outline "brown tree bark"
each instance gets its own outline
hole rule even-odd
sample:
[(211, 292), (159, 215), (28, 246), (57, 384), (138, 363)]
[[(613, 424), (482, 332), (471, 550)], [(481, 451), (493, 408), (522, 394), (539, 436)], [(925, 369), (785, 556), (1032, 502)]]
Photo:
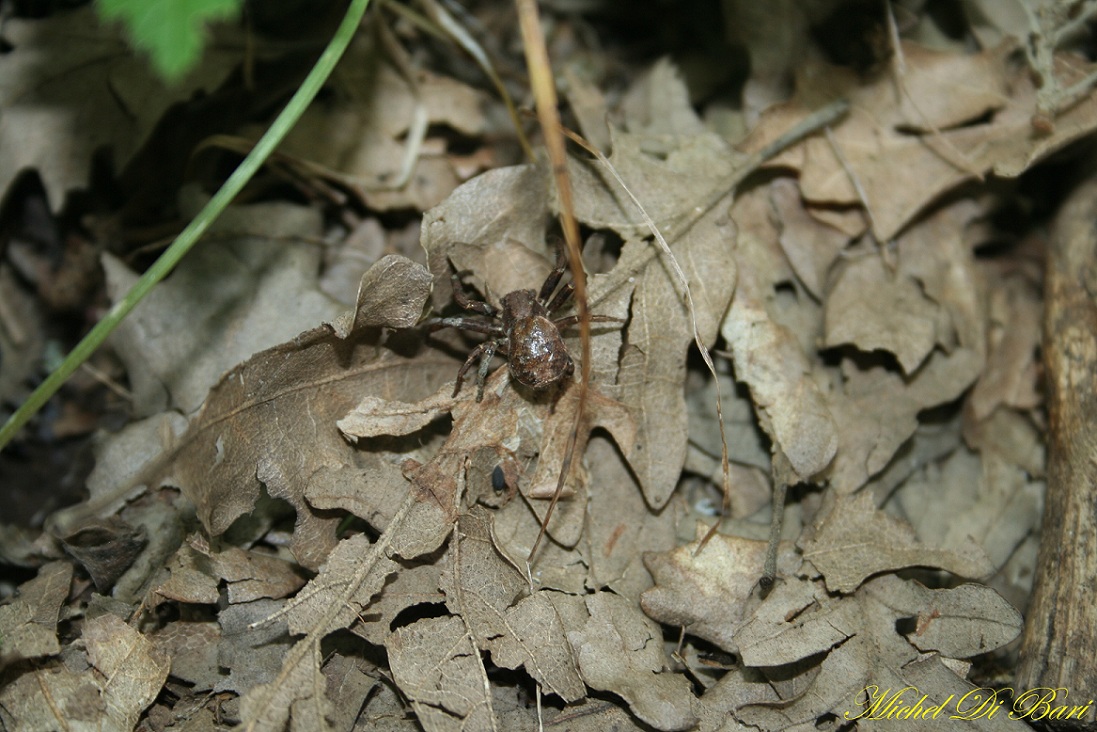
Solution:
[(1050, 706), (1082, 706), (1093, 700), (1083, 719), (1063, 720), (1034, 714), (1029, 719), (1053, 729), (1097, 730), (1097, 177), (1079, 185), (1057, 216), (1047, 264), (1045, 297), (1044, 348), (1049, 419), (1047, 491), (1033, 596), (1027, 613), (1016, 685), (1017, 694), (1039, 687), (1061, 690)]

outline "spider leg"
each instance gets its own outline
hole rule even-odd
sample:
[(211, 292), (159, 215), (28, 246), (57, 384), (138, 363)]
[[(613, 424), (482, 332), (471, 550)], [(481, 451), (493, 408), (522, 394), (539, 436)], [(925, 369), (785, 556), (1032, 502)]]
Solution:
[(497, 315), (497, 310), (493, 306), (486, 302), (477, 301), (470, 298), (465, 290), (464, 285), (460, 278), (460, 275), (452, 261), (447, 259), (450, 265), (451, 271), (451, 281), (454, 300), (461, 308), (485, 315), (493, 317)]
[(437, 317), (426, 320), (424, 324), (428, 329), (435, 330), (447, 327), (471, 331), (501, 337), (505, 335), (501, 326), (496, 322), (487, 322), (459, 316), (451, 317)]
[[(553, 320), (553, 323), (561, 330), (572, 326), (578, 324), (579, 320), (579, 316), (569, 316)], [(611, 322), (624, 323), (624, 319), (603, 315), (590, 315), (590, 322)]]
[[(558, 285), (563, 274), (567, 269), (569, 264), (566, 250), (561, 242), (558, 246), (557, 260), (555, 266), (546, 279), (540, 291), (538, 298), (543, 304), (549, 301), (548, 299)], [(553, 301), (554, 303), (561, 298), (559, 294)], [(547, 307), (551, 311), (553, 307)]]
[(477, 375), (478, 390), (477, 397), (477, 402), (482, 400), (484, 385), (491, 361), (499, 345), (497, 340), (488, 340), (476, 347), (469, 355), (457, 374), (453, 396), (456, 397), (459, 392), (465, 375), (469, 370), (476, 359), (480, 358), (480, 365)]
[(562, 308), (572, 297), (574, 290), (574, 284), (569, 282), (558, 292), (551, 302), (546, 305), (546, 310), (550, 313), (555, 312)]

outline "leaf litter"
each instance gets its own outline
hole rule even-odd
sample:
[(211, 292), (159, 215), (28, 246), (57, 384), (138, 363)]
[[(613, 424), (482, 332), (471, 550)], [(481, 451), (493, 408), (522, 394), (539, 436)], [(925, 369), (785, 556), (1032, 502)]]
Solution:
[[(431, 161), (429, 135), (415, 142), (417, 115), (475, 137), (484, 100), (464, 84), (438, 75), (408, 76), (413, 61), (391, 55), (358, 80), (374, 103), (315, 110), (311, 125), (370, 130), (365, 146), (327, 149), (304, 133), (287, 151), (328, 166), (314, 175), (357, 187), (372, 210), (430, 209), (422, 212), (421, 249), (376, 258), (350, 312), (322, 293), (319, 256), (300, 240), (323, 236), (315, 212), (286, 205), (237, 206), (226, 229), (252, 233), (231, 243), (209, 242), (116, 339), (134, 389), (134, 414), (147, 416), (101, 442), (87, 502), (53, 514), (35, 549), (39, 572), (1, 609), (2, 715), (26, 728), (49, 727), (59, 719), (129, 730), (238, 723), (250, 729), (809, 729), (858, 714), (868, 688), (916, 687), (937, 701), (995, 681), (985, 659), (1010, 659), (1034, 565), (1034, 535), (1043, 494), (1039, 276), (1020, 248), (980, 249), (1002, 235), (992, 218), (1004, 194), (981, 181), (1017, 175), (1097, 126), (1092, 92), (1057, 113), (1047, 134), (1033, 134), (1037, 89), (1015, 39), (974, 50), (929, 42), (926, 17), (869, 73), (802, 61), (790, 99), (772, 68), (751, 80), (752, 100), (771, 98), (744, 139), (726, 139), (693, 104), (680, 70), (666, 58), (613, 99), (569, 68), (569, 95), (584, 133), (608, 144), (608, 161), (632, 194), (600, 162), (578, 153), (569, 162), (587, 247), (590, 311), (621, 321), (593, 324), (591, 379), (565, 494), (530, 561), (578, 408), (578, 386), (533, 393), (496, 368), (479, 403), (452, 380), (474, 341), (455, 333), (426, 334), (414, 326), (429, 311), (452, 311), (449, 267), (465, 273), (482, 300), (538, 285), (552, 266), (555, 213), (552, 177), (542, 163), (499, 167), (460, 183), (456, 153)], [(720, 531), (706, 542), (719, 496), (721, 442), (711, 376), (694, 366), (692, 316), (701, 341), (715, 349), (734, 492)], [(849, 113), (754, 172), (745, 159), (831, 99), (851, 102)], [(773, 588), (761, 587), (773, 511), (786, 511)], [(407, 145), (422, 144), (413, 187), (380, 191), (380, 177), (398, 175), (409, 154)], [(694, 311), (632, 197), (664, 235), (686, 278)], [(1071, 84), (1088, 71), (1068, 49), (1056, 51), (1056, 83)], [(770, 505), (773, 482), (800, 487), (787, 508)], [(201, 311), (207, 325), (188, 330), (178, 322)]]

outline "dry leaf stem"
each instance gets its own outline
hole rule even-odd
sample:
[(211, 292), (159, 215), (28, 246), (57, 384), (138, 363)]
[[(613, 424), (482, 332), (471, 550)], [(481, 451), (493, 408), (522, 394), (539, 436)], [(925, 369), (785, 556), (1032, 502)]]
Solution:
[(566, 145), (561, 129), (556, 90), (535, 0), (516, 0), (520, 26), (538, 118), (542, 130), (560, 201), (560, 219), (569, 257), (579, 322), (582, 358), (579, 400), (573, 429), (569, 437), (555, 493), (546, 512), (540, 532), (529, 554), (529, 560), (534, 556), (544, 535), (570, 469), (578, 434), (582, 424), (591, 367), (590, 326), (591, 320), (586, 294), (586, 282), (582, 264), (579, 227), (574, 212), (573, 194), (566, 163)]

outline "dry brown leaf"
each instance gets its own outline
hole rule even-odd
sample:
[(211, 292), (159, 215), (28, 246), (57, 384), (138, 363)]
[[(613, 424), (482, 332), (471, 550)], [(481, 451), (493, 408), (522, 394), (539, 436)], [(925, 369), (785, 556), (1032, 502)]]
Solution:
[(0, 655), (5, 665), (19, 659), (29, 659), (55, 655), (62, 651), (57, 636), (57, 625), (60, 608), (68, 596), (73, 573), (72, 564), (58, 561), (47, 564), (40, 569), (36, 577), (20, 585), (18, 596), (10, 603), (0, 607)]
[[(735, 637), (749, 609), (749, 600), (757, 588), (765, 558), (767, 542), (718, 534), (698, 553), (699, 546), (708, 527), (698, 526), (698, 540), (664, 553), (646, 553), (645, 564), (655, 581), (655, 586), (641, 594), (641, 606), (647, 615), (667, 625), (683, 627), (690, 634), (711, 642), (730, 652), (737, 652)], [(779, 569), (782, 577), (795, 571), (798, 563), (790, 553), (791, 546), (786, 545), (779, 558)]]
[(839, 446), (833, 463), (828, 471), (831, 486), (841, 493), (849, 494), (857, 490), (890, 463), (898, 450), (918, 428), (918, 415), (927, 408), (947, 403), (959, 397), (974, 380), (982, 367), (983, 359), (979, 353), (966, 348), (957, 348), (950, 355), (935, 350), (923, 365), (910, 379), (877, 364), (863, 368), (849, 359), (843, 360), (840, 376), (831, 376), (837, 382), (828, 395), (827, 406), (838, 429)]
[(965, 584), (949, 589), (931, 590), (915, 582), (903, 582), (891, 576), (886, 583), (879, 583), (879, 589), (886, 590), (888, 605), (899, 614), (905, 613), (917, 618), (915, 629), (906, 635), (908, 640), (922, 652), (932, 651), (951, 658), (963, 659), (998, 649), (1017, 638), (1021, 633), (1023, 622), (1022, 615), (992, 589), (983, 585)]
[(4, 37), (10, 49), (20, 51), (9, 55), (0, 78), (0, 103), (6, 111), (0, 124), (0, 180), (5, 188), (22, 169), (38, 169), (53, 207), (60, 209), (71, 189), (86, 187), (98, 149), (106, 149), (113, 168), (120, 171), (146, 140), (168, 107), (204, 89), (214, 89), (230, 72), (239, 55), (235, 42), (209, 45), (198, 67), (175, 85), (165, 85), (142, 56), (131, 53), (117, 27), (99, 23), (95, 7), (82, 7), (52, 14), (46, 18), (13, 17), (5, 24)]
[(938, 306), (928, 299), (913, 278), (902, 273), (889, 270), (878, 251), (869, 251), (842, 260), (834, 267), (825, 302), (826, 321), (824, 345), (828, 347), (851, 343), (863, 351), (883, 350), (894, 354), (905, 374), (911, 374), (920, 366), (939, 340), (937, 333)]
[[(87, 729), (122, 730), (108, 714), (107, 704), (100, 692), (100, 687), (90, 674), (71, 670), (64, 663), (55, 662), (23, 674), (0, 690), (0, 705), (25, 728), (47, 730), (64, 729), (75, 720), (87, 720)], [(43, 698), (51, 700), (52, 704), (42, 704)]]
[(341, 433), (355, 443), (360, 439), (388, 435), (399, 436), (406, 435), (421, 429), (436, 420), (450, 413), (456, 402), (450, 386), (446, 385), (426, 399), (413, 403), (386, 400), (375, 396), (365, 396), (354, 409), (336, 423)]
[[(973, 609), (971, 590), (941, 590), (938, 594), (889, 575), (866, 582), (852, 597), (836, 598), (815, 590), (815, 607), (804, 609), (812, 600), (812, 592), (805, 593), (779, 583), (768, 601), (760, 606), (756, 617), (742, 628), (738, 640), (745, 665), (785, 664), (825, 652), (810, 681), (780, 701), (749, 704), (734, 712), (739, 721), (766, 730), (781, 730), (812, 722), (827, 713), (849, 720), (865, 711), (858, 706), (867, 689), (898, 690), (911, 685), (929, 696), (928, 704), (945, 702), (952, 693), (956, 700), (975, 688), (960, 677), (937, 655), (924, 656), (895, 629), (898, 620), (924, 613), (929, 623), (935, 609), (949, 613), (940, 638), (955, 651), (971, 652), (982, 640), (988, 649), (1000, 646), (1019, 632), (1019, 616), (987, 588), (974, 592), (975, 603), (990, 603), (987, 610)], [(1002, 632), (975, 633), (975, 642), (966, 616), (981, 614), (993, 619)]]
[[(259, 204), (229, 208), (221, 215), (210, 234), (179, 264), (172, 277), (150, 292), (112, 335), (112, 342), (126, 366), (131, 379), (136, 408), (142, 417), (175, 407), (188, 416), (201, 406), (209, 391), (227, 371), (261, 351), (284, 342), (322, 322), (334, 319), (344, 307), (319, 291), (316, 278), (323, 252), (310, 241), (322, 235), (322, 219), (315, 209), (285, 204)], [(124, 296), (139, 275), (108, 255), (103, 260), (110, 294), (114, 302)]]
[(467, 157), (449, 151), (449, 137), (429, 129), (448, 129), (466, 136), (484, 134), (487, 125), (482, 108), (486, 100), (480, 92), (460, 82), (422, 68), (400, 67), (400, 63), (384, 56), (383, 46), (373, 34), (363, 33), (356, 36), (333, 74), (336, 92), (326, 105), (311, 105), (282, 143), (280, 152), (308, 161), (311, 168), (326, 168), (329, 175), (358, 192), (371, 210), (413, 209), (423, 211), (444, 201), (463, 179), (478, 171), (491, 157), (473, 161), (474, 167), (470, 171)]
[(800, 337), (775, 317), (775, 291), (779, 283), (790, 280), (792, 276), (777, 245), (777, 233), (769, 219), (769, 202), (763, 192), (755, 189), (739, 197), (732, 211), (741, 233), (736, 255), (740, 277), (730, 309), (719, 329), (732, 351), (737, 378), (749, 386), (755, 410), (763, 428), (786, 458), (801, 481), (824, 470), (835, 456), (839, 440), (837, 426), (829, 411), (824, 392), (811, 376), (815, 368), (805, 351)]
[(821, 299), (824, 293), (828, 273), (850, 238), (845, 233), (813, 218), (801, 197), (799, 185), (791, 179), (779, 178), (770, 185), (770, 195), (780, 232), (779, 241), (791, 267), (802, 284), (814, 296)]
[(427, 732), (460, 732), (464, 730), (498, 730), (489, 689), (488, 679), (478, 650), (473, 643), (461, 618), (450, 616), (441, 618), (427, 618), (396, 630), (386, 643), (394, 680), (404, 694), (410, 699), (419, 722)]
[[(651, 578), (643, 563), (644, 553), (650, 551), (670, 551), (678, 541), (680, 524), (688, 520), (689, 509), (683, 496), (677, 492), (661, 510), (654, 512), (645, 500), (638, 481), (618, 448), (603, 436), (597, 436), (588, 444), (587, 457), (591, 474), (591, 486), (584, 540), (579, 546), (580, 555), (587, 567), (586, 587), (597, 589), (609, 588), (619, 595), (638, 603), (641, 593), (651, 586)], [(537, 568), (544, 570), (547, 563), (542, 560)]]
[[(298, 511), (294, 545), (301, 563), (314, 567), (333, 545), (332, 521), (315, 516), (304, 500), (309, 475), (321, 467), (339, 467), (352, 462), (345, 443), (339, 437), (334, 424), (365, 391), (387, 396), (424, 394), (423, 390), (436, 388), (431, 382), (443, 360), (426, 354), (415, 359), (402, 358), (387, 350), (378, 353), (375, 346), (354, 335), (342, 340), (329, 325), (303, 334), (290, 343), (261, 353), (234, 369), (213, 389), (177, 449), (169, 473), (197, 505), (200, 518), (213, 535), (223, 533), (236, 518), (253, 508), (261, 481), (270, 495), (286, 499)], [(406, 285), (425, 299), (428, 283), (412, 275)], [(234, 491), (212, 490), (219, 485), (234, 485)], [(410, 370), (405, 367), (414, 360), (418, 367)]]
[(215, 604), (219, 599), (218, 578), (214, 576), (207, 557), (188, 545), (181, 546), (167, 566), (169, 577), (152, 591), (160, 597), (151, 602), (155, 605), (159, 605), (159, 598), (164, 598), (182, 603)]
[[(635, 442), (625, 446), (625, 452), (638, 477), (646, 499), (656, 509), (665, 505), (677, 484), (686, 455), (688, 428), (684, 390), (687, 351), (693, 342), (689, 313), (674, 274), (658, 262), (652, 262), (636, 277), (626, 338), (628, 342), (621, 356), (617, 384), (620, 399), (634, 412), (639, 427)], [(697, 306), (697, 326), (703, 342), (711, 345), (734, 290), (737, 276), (734, 255), (735, 227), (729, 222), (724, 203), (719, 203), (675, 242), (673, 250), (687, 277)], [(626, 271), (650, 254), (650, 247), (637, 242), (627, 244), (616, 267)]]
[(285, 622), (270, 619), (283, 609), (285, 603), (281, 601), (260, 600), (255, 602), (230, 605), (219, 612), (217, 617), (221, 632), (221, 641), (218, 647), (218, 666), (228, 671), (227, 675), (221, 678), (214, 688), (215, 692), (231, 691), (241, 695), (261, 684), (269, 683), (278, 676), (284, 658), (291, 646)]
[(615, 693), (627, 702), (631, 711), (644, 722), (660, 730), (683, 730), (691, 728), (697, 721), (692, 712), (689, 682), (684, 676), (669, 672), (667, 659), (662, 644), (662, 633), (658, 626), (642, 615), (631, 601), (608, 592), (600, 592), (584, 597), (556, 595), (553, 600), (569, 629), (567, 635), (578, 659), (583, 680), (592, 688)]
[(101, 692), (106, 705), (106, 714), (116, 729), (129, 730), (136, 725), (141, 713), (157, 697), (170, 671), (170, 661), (143, 635), (114, 615), (106, 614), (89, 620), (85, 625), (82, 637), (87, 649), (89, 663), (102, 675)]
[(1021, 277), (1008, 275), (997, 280), (989, 289), (988, 355), (986, 367), (981, 374), (968, 401), (974, 421), (984, 420), (1000, 405), (1023, 409), (1032, 409), (1042, 402), (1038, 384), (1040, 365), (1037, 357), (1041, 338), (1042, 303), (1034, 285)]
[(960, 550), (972, 539), (981, 546), (994, 566), (1000, 570), (1024, 540), (1036, 528), (1041, 511), (1043, 483), (1030, 479), (1023, 469), (1008, 462), (997, 452), (977, 454), (961, 448), (938, 466), (930, 466), (906, 482), (896, 495), (904, 514), (911, 523), (921, 541), (935, 546)]
[(967, 537), (954, 548), (940, 548), (918, 542), (911, 526), (876, 509), (870, 493), (863, 492), (855, 496), (842, 496), (831, 492), (815, 520), (815, 535), (802, 544), (805, 559), (817, 567), (823, 575), (828, 589), (835, 592), (850, 593), (872, 574), (914, 566), (939, 567), (962, 577), (979, 578), (989, 576), (995, 568), (980, 546)]
[(424, 266), (402, 256), (389, 254), (381, 258), (363, 274), (359, 284), (353, 319), (345, 316), (333, 324), (339, 337), (346, 338), (352, 332), (370, 328), (386, 327), (393, 328), (408, 328), (416, 325), (423, 315), (425, 305), (433, 285), (433, 279), (430, 273)]
[(492, 662), (500, 666), (513, 669), (522, 666), (545, 690), (571, 702), (580, 699), (586, 691), (556, 610), (541, 592), (526, 594), (530, 587), (513, 560), (502, 555), (492, 536), (492, 516), (484, 509), (475, 506), (472, 511), (458, 520), (455, 544), (451, 545), (451, 570), (443, 576), (442, 586), (450, 610), (464, 619), (476, 644), (491, 653)]
[[(880, 70), (868, 85), (852, 70), (810, 62), (799, 72), (795, 100), (767, 109), (747, 146), (755, 151), (794, 120), (827, 99), (848, 97), (852, 106), (849, 116), (834, 128), (833, 139), (847, 165), (841, 164), (826, 138), (817, 138), (773, 161), (801, 170), (801, 186), (806, 200), (834, 204), (861, 204), (848, 174), (838, 172), (847, 166), (865, 194), (878, 241), (889, 241), (927, 205), (962, 182), (988, 173), (1014, 178), (1040, 159), (1097, 128), (1097, 95), (1093, 92), (1055, 118), (1049, 135), (1036, 134), (1031, 121), (1037, 110), (1035, 82), (1028, 68), (1011, 60), (1016, 47), (1011, 41), (970, 56), (930, 50), (906, 41), (902, 45), (906, 73), (900, 79), (907, 93), (897, 92), (891, 69)], [(1058, 54), (1064, 88), (1084, 77), (1082, 65), (1065, 54)], [(903, 184), (896, 185), (896, 171), (902, 171)]]
[(213, 690), (223, 677), (219, 663), (220, 646), (222, 639), (221, 627), (214, 621), (193, 622), (179, 620), (170, 623), (147, 635), (159, 652), (171, 661), (170, 677), (190, 683), (196, 691)]
[(74, 527), (72, 531), (59, 537), (67, 553), (74, 557), (91, 576), (98, 590), (105, 592), (112, 588), (117, 580), (126, 572), (147, 544), (147, 537), (142, 527), (134, 527), (118, 516), (110, 516), (105, 519), (92, 518)]

